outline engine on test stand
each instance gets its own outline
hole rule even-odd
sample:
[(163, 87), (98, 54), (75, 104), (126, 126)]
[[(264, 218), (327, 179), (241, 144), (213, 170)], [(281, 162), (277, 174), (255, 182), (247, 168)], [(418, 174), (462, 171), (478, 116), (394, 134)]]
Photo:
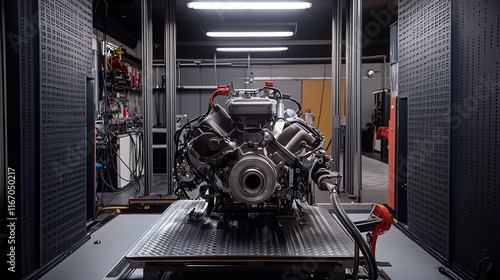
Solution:
[[(301, 112), (300, 104), (288, 95), (283, 93), (269, 84), (262, 88), (250, 91), (234, 91), (231, 86), (220, 86), (211, 96), (207, 113), (186, 123), (175, 135), (177, 150), (175, 156), (177, 195), (186, 196), (187, 191), (199, 188), (201, 196), (209, 201), (209, 212), (251, 211), (255, 212), (268, 211), (290, 212), (294, 200), (304, 200), (312, 204), (314, 200), (312, 190), (314, 184), (311, 174), (320, 168), (330, 169), (331, 159), (322, 147), (325, 139), (321, 133), (298, 117)], [(219, 95), (229, 95), (225, 109), (213, 100)], [(296, 103), (296, 110), (285, 109), (286, 100)]]
[[(272, 86), (270, 82), (264, 87), (256, 90), (235, 91), (231, 86), (220, 86), (211, 94), (208, 110), (205, 114), (187, 122), (175, 133), (176, 152), (175, 159), (174, 182), (178, 198), (189, 198), (188, 192), (198, 188), (200, 196), (208, 201), (206, 214), (244, 212), (273, 212), (281, 214), (298, 214), (299, 222), (302, 216), (300, 203), (293, 204), (296, 201), (314, 204), (313, 188), (317, 186), (320, 190), (329, 191), (333, 211), (344, 228), (355, 242), (355, 258), (351, 279), (357, 279), (359, 262), (358, 247), (363, 255), (370, 280), (375, 280), (378, 276), (376, 264), (374, 257), (377, 237), (391, 227), (391, 218), (387, 209), (381, 204), (375, 205), (368, 220), (354, 223), (349, 219), (340, 202), (338, 195), (338, 187), (342, 178), (341, 174), (330, 170), (332, 159), (323, 149), (324, 137), (319, 131), (298, 117), (301, 113), (301, 104)], [(225, 109), (213, 100), (219, 95), (229, 96)], [(296, 102), (297, 110), (285, 109), (285, 101)], [(368, 231), (367, 240), (361, 235), (361, 231)]]

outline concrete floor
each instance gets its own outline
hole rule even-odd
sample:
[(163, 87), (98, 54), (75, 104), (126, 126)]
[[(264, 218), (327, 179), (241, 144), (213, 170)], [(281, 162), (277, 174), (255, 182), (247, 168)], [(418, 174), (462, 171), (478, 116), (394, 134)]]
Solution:
[[(361, 203), (376, 203), (387, 204), (388, 175), (388, 166), (387, 164), (369, 157), (363, 156), (361, 164), (362, 170), (362, 174)], [(325, 203), (330, 204), (328, 193), (315, 190), (316, 203), (321, 204)], [(341, 201), (345, 203), (348, 202), (356, 202), (355, 200), (351, 200), (341, 196)]]

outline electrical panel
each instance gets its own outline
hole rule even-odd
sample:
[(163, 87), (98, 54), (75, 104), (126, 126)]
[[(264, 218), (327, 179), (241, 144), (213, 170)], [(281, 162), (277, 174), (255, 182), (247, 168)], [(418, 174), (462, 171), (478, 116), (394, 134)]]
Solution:
[[(116, 192), (132, 186), (139, 188), (139, 180), (144, 171), (142, 167), (142, 128), (143, 122), (140, 110), (141, 87), (140, 71), (136, 64), (124, 61), (125, 49), (121, 47), (102, 43), (106, 42), (105, 38), (98, 38), (101, 48), (98, 52), (102, 54), (98, 59), (100, 61), (98, 70), (101, 81), (99, 88), (99, 118), (96, 122), (96, 161), (98, 168), (98, 182), (97, 189), (98, 193), (107, 192)], [(103, 207), (104, 203), (101, 195), (97, 195), (99, 205)]]

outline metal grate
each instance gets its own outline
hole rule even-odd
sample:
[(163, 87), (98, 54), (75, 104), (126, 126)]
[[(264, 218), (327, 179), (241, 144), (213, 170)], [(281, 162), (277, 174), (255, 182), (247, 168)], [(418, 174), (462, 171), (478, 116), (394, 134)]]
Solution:
[(450, 66), (451, 52), (450, 48), (451, 34), (451, 1), (413, 0), (400, 0), (399, 5), (399, 45), (399, 97), (408, 97), (408, 227), (420, 240), (445, 258), (448, 258), (449, 240), (449, 157), (450, 153), (449, 144), (450, 122)]
[[(222, 261), (233, 260), (237, 258), (266, 260), (271, 259), (303, 260), (307, 258), (316, 258), (335, 259), (350, 258), (354, 256), (352, 240), (330, 214), (324, 209), (303, 205), (307, 220), (307, 225), (300, 225), (295, 219), (285, 218), (280, 218), (272, 214), (229, 214), (220, 220), (211, 219), (206, 217), (204, 212), (207, 205), (206, 201), (180, 200), (172, 204), (161, 217), (127, 254), (129, 261), (145, 262), (150, 261), (201, 260), (214, 259)], [(193, 208), (197, 214), (197, 218), (189, 221), (189, 213)]]
[(500, 2), (494, 1), (457, 0), (453, 2), (453, 34), (452, 69), (453, 79), (452, 98), (453, 106), (451, 128), (451, 150), (451, 184), (452, 188), (451, 199), (451, 221), (453, 236), (451, 240), (451, 256), (454, 263), (473, 273), (478, 262), (484, 257), (491, 256), (495, 264), (492, 279), (500, 279), (500, 187), (500, 150), (498, 143), (500, 136), (499, 122), (500, 118), (500, 54)]
[(90, 76), (92, 57), (92, 2), (88, 0), (65, 1), (61, 0), (41, 0), (39, 9), (40, 27), (40, 135), (41, 209), (41, 263), (46, 264), (59, 254), (63, 253), (85, 236), (86, 168), (86, 121), (85, 117), (86, 107), (86, 77)]
[(37, 268), (36, 256), (33, 251), (36, 246), (37, 220), (35, 208), (36, 202), (35, 197), (36, 193), (33, 188), (35, 175), (35, 159), (32, 155), (36, 154), (35, 143), (35, 85), (34, 68), (36, 64), (34, 62), (34, 53), (33, 34), (36, 34), (36, 26), (32, 24), (36, 10), (31, 1), (18, 1), (19, 17), (19, 52), (21, 107), (21, 159), (22, 180), (21, 199), (21, 214), (22, 222), (21, 226), (22, 238), (22, 274), (25, 275)]

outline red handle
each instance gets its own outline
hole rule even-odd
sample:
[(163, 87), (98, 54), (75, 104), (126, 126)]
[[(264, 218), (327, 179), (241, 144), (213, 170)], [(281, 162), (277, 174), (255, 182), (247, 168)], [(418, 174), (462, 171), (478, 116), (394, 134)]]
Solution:
[(376, 134), (376, 138), (377, 140), (380, 139), (388, 140), (389, 136), (389, 128), (387, 127), (379, 127), (377, 130)]
[(379, 218), (382, 220), (381, 223), (377, 224), (371, 234), (371, 241), (370, 243), (372, 252), (375, 257), (375, 252), (377, 239), (379, 235), (381, 235), (390, 229), (390, 228), (392, 224), (392, 219), (390, 214), (388, 210), (384, 205), (380, 204), (376, 204), (372, 211), (371, 215)]

